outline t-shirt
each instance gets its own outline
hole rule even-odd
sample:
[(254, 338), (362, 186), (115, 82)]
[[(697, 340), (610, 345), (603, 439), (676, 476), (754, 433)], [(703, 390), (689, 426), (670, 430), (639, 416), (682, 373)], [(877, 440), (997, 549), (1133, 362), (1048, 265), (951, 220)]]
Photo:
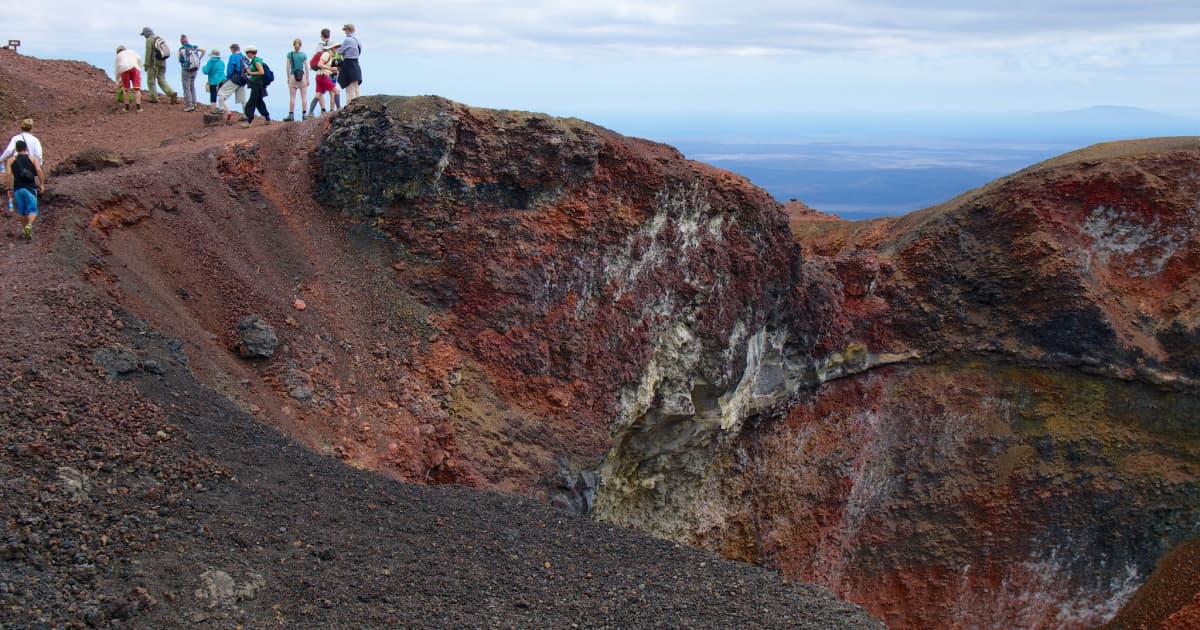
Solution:
[(297, 70), (304, 71), (307, 60), (307, 54), (302, 51), (292, 51), (286, 54), (289, 61), (289, 72), (292, 73)]
[[(252, 60), (249, 58), (246, 59), (246, 67), (248, 72), (263, 72), (262, 63), (261, 59), (256, 56)], [(263, 76), (260, 74), (250, 74), (248, 78), (250, 83), (261, 84), (263, 80)]]
[(4, 152), (0, 154), (0, 162), (6, 162), (6, 160), (16, 154), (16, 141), (23, 140), (26, 142), (29, 154), (44, 163), (44, 156), (42, 144), (34, 135), (28, 132), (21, 132), (12, 137)]

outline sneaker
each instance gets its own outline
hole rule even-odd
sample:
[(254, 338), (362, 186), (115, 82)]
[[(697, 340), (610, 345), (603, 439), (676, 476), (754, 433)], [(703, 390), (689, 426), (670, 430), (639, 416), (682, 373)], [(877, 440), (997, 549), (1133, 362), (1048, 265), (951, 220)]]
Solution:
[(186, 112), (191, 112), (196, 111), (196, 107), (194, 106), (187, 106), (189, 107), (185, 107), (183, 111)]
[(301, 115), (301, 121), (307, 120), (310, 116), (303, 113)]
[(32, 236), (32, 225), (25, 225), (22, 234), (25, 239), (31, 240)]
[(239, 126), (242, 128), (248, 128), (252, 127), (251, 122), (244, 122)]

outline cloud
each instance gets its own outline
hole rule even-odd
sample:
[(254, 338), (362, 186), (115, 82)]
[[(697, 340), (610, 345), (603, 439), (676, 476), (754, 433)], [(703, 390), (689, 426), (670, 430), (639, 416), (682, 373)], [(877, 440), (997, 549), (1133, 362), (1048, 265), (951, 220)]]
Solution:
[(130, 19), (95, 14), (92, 4), (71, 0), (58, 2), (6, 3), (0, 14), (0, 23), (40, 49), (85, 46), (112, 47), (113, 43), (132, 42), (144, 24), (173, 37), (184, 31), (223, 41), (289, 42), (296, 35), (313, 38), (323, 25), (337, 30), (344, 21), (356, 22), (368, 50), (408, 53), (481, 53), (566, 58), (628, 54), (684, 56), (804, 56), (844, 54), (886, 57), (915, 54), (940, 56), (989, 51), (1068, 50), (1084, 57), (1104, 54), (1104, 47), (1153, 45), (1200, 38), (1200, 4), (1161, 0), (1134, 2), (1059, 0), (1012, 0), (1006, 3), (973, 3), (961, 1), (801, 0), (786, 3), (767, 0), (666, 0), (657, 4), (619, 0), (541, 2), (530, 0), (446, 0), (436, 3), (399, 3), (370, 0), (348, 1), (320, 8), (275, 0), (264, 0), (234, 10), (169, 0), (140, 4)]

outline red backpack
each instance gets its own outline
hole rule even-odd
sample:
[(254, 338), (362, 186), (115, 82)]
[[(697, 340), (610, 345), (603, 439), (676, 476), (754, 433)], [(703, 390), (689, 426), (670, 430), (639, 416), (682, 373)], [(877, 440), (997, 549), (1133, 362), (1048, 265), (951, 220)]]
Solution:
[(310, 62), (310, 68), (313, 70), (319, 70), (319, 61), (322, 55), (325, 51), (323, 49), (317, 51), (311, 59)]

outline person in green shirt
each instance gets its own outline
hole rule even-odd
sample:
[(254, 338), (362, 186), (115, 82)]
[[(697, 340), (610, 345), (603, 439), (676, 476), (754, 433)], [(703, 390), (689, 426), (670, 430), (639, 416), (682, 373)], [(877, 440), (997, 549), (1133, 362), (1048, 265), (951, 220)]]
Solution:
[(293, 42), (293, 50), (287, 54), (288, 86), (290, 96), (289, 101), (289, 112), (284, 121), (293, 121), (297, 92), (300, 94), (301, 120), (306, 119), (304, 104), (307, 99), (307, 88), (309, 84), (309, 66), (306, 53), (301, 51), (302, 41), (297, 37)]
[(266, 93), (263, 78), (265, 73), (263, 61), (257, 56), (257, 47), (251, 44), (245, 49), (248, 80), (247, 84), (250, 89), (250, 96), (245, 106), (244, 113), (247, 121), (241, 126), (248, 129), (253, 121), (256, 109), (263, 117), (267, 126), (271, 123), (269, 112), (265, 104)]
[(145, 56), (143, 57), (147, 88), (149, 92), (148, 101), (152, 103), (159, 103), (157, 89), (161, 88), (164, 95), (169, 97), (172, 104), (178, 104), (177, 93), (166, 83), (165, 76), (166, 59), (161, 59), (156, 50), (156, 43), (162, 38), (157, 36), (150, 27), (144, 27), (140, 33), (146, 40)]

